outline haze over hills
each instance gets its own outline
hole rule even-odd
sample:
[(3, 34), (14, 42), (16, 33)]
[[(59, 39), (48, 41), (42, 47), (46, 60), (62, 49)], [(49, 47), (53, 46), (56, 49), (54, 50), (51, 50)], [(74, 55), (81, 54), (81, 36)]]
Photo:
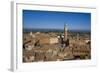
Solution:
[[(53, 29), (49, 28), (25, 28), (24, 27), (23, 32), (63, 32), (63, 29), (59, 29), (51, 28)], [(90, 33), (92, 31), (88, 30), (83, 30), (73, 29), (69, 29), (68, 32), (86, 32)]]

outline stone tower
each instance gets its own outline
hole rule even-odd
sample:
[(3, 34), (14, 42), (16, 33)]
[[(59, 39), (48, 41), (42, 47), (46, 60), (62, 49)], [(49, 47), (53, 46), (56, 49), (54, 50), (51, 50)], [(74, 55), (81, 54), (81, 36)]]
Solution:
[(64, 28), (64, 40), (66, 43), (67, 39), (67, 27), (65, 23)]

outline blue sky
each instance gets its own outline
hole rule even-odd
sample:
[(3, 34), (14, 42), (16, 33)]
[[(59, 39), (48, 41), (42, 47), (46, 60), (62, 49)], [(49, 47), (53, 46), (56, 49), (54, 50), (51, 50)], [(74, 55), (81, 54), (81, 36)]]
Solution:
[(69, 12), (62, 12), (48, 11), (43, 11), (29, 10), (23, 10), (23, 28), (42, 28), (46, 29), (44, 28), (48, 29), (46, 28), (53, 29), (62, 29), (64, 28), (64, 24), (67, 24), (67, 26), (69, 30), (90, 30), (91, 28), (91, 14), (89, 13), (83, 13)]

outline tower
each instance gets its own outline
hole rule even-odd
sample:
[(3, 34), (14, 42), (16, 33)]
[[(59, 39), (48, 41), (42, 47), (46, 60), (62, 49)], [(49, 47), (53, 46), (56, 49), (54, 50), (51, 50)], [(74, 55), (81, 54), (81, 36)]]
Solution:
[(64, 40), (66, 43), (67, 39), (67, 28), (65, 23), (64, 28)]

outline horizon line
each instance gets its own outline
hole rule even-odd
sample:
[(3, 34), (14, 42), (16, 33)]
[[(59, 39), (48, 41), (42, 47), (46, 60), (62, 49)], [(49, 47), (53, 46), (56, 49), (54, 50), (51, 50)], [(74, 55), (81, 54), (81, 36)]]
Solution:
[[(47, 30), (45, 29), (54, 30), (64, 30), (64, 28), (22, 28), (25, 29), (42, 29)], [(67, 29), (70, 30), (78, 30), (87, 31), (91, 31), (91, 29)]]

